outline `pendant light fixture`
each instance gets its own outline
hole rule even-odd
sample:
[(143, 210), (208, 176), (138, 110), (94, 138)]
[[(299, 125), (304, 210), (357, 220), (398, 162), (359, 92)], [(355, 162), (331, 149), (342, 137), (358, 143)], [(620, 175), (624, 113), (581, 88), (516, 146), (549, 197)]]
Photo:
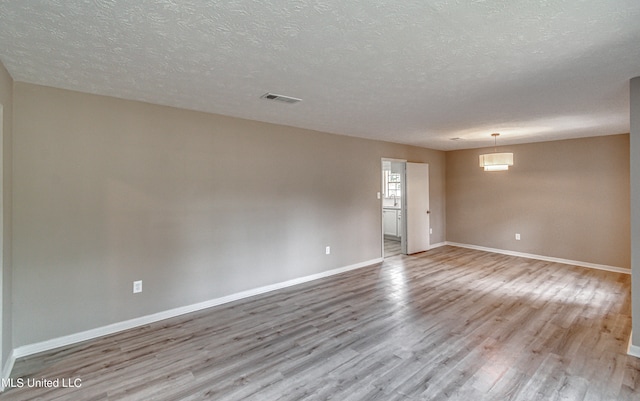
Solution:
[(484, 171), (499, 171), (508, 170), (509, 166), (513, 166), (513, 153), (498, 153), (496, 149), (497, 149), (497, 137), (501, 134), (497, 133), (490, 134), (494, 137), (494, 153), (483, 154), (479, 156), (479, 165), (484, 168)]

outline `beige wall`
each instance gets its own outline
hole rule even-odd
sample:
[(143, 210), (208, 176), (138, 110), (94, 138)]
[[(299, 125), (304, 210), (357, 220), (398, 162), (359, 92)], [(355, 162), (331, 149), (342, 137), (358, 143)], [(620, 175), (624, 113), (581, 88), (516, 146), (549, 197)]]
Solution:
[[(262, 286), (379, 258), (381, 254), (381, 201), (375, 197), (381, 186), (381, 157), (390, 157), (430, 163), (433, 242), (444, 242), (445, 152), (335, 135), (21, 83), (14, 84), (14, 279), (14, 347), (25, 345)], [(143, 280), (143, 293), (132, 295), (133, 280)], [(331, 255), (325, 255), (325, 245), (331, 245)]]
[[(447, 152), (446, 202), (447, 241), (626, 268), (630, 267), (629, 135), (618, 135), (500, 147), (500, 151), (513, 151), (515, 165), (507, 172), (485, 172), (478, 165), (478, 155), (494, 149), (478, 149)], [(515, 241), (515, 233), (521, 233), (521, 241)]]
[[(9, 76), (0, 72), (0, 101), (15, 105), (13, 130), (5, 115), (5, 142), (13, 131), (13, 149), (5, 150), (5, 164), (13, 155), (13, 237), (13, 348), (262, 286), (380, 257), (381, 229), (380, 202), (375, 195), (380, 189), (380, 158), (385, 157), (430, 163), (433, 243), (449, 241), (629, 268), (630, 264), (629, 211), (629, 135), (622, 135), (502, 147), (515, 152), (515, 165), (509, 172), (485, 173), (477, 164), (478, 150), (445, 152), (328, 134), (20, 83), (13, 86)], [(132, 280), (144, 280), (143, 294), (131, 294)], [(331, 245), (332, 255), (324, 255), (324, 246)], [(520, 242), (512, 238), (517, 231), (523, 236)]]
[(3, 110), (3, 120), (1, 148), (2, 178), (1, 200), (3, 213), (2, 218), (2, 266), (0, 270), (0, 287), (2, 306), (1, 351), (0, 370), (4, 367), (12, 348), (12, 314), (11, 301), (12, 279), (11, 244), (12, 233), (11, 228), (11, 204), (12, 194), (11, 190), (12, 170), (12, 125), (13, 103), (13, 80), (0, 61), (0, 104)]

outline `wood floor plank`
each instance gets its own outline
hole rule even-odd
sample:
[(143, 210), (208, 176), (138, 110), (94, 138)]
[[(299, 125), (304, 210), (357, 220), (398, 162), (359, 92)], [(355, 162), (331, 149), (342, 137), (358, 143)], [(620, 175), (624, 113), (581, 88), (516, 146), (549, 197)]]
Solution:
[(0, 395), (0, 400), (243, 400), (534, 400), (640, 400), (640, 360), (625, 354), (631, 323), (630, 276), (621, 274), (447, 246), (412, 256), (387, 254), (383, 263), (152, 324), (16, 361), (13, 378), (81, 378), (81, 388), (11, 388)]

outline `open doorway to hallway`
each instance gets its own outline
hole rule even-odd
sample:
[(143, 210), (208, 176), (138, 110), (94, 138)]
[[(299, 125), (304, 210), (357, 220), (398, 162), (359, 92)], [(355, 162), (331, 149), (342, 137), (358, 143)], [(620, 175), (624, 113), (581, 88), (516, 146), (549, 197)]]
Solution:
[(382, 254), (383, 258), (403, 254), (414, 254), (430, 249), (429, 170), (429, 165), (425, 163), (417, 163), (394, 159), (388, 159), (382, 158), (382, 200), (381, 204), (382, 214)]
[(383, 257), (385, 258), (402, 254), (406, 254), (406, 235), (405, 208), (406, 204), (405, 187), (405, 178), (406, 161), (390, 159), (382, 159), (382, 207), (383, 225), (382, 229), (383, 233)]

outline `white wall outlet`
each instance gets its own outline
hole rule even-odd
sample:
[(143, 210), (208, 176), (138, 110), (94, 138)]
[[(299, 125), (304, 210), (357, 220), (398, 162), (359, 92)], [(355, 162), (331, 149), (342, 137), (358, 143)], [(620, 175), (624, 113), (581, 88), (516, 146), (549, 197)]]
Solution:
[(377, 199), (381, 199), (381, 193), (379, 192), (377, 192)]
[(142, 292), (142, 281), (140, 280), (133, 282), (133, 293), (138, 293)]
[(330, 246), (326, 246), (325, 251), (326, 255), (329, 255), (331, 252)]
[(429, 230), (430, 235), (431, 234), (433, 234), (433, 230), (431, 227)]
[(515, 235), (515, 239), (517, 240), (521, 240), (521, 237), (519, 233), (516, 233)]

